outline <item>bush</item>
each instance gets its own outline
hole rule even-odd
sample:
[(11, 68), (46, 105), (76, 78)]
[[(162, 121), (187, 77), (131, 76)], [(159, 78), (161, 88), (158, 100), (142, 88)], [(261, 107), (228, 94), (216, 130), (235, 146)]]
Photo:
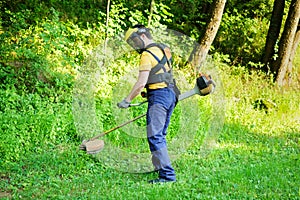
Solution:
[(45, 148), (47, 149), (59, 144), (61, 142), (66, 142), (75, 135), (74, 126), (73, 128), (70, 102), (66, 103), (53, 103), (54, 99), (40, 96), (39, 94), (32, 94), (20, 95), (16, 90), (10, 89), (5, 90), (0, 90), (1, 95), (0, 102), (1, 107), (0, 112), (0, 127), (1, 133), (0, 138), (1, 144), (0, 149), (1, 161), (17, 161), (22, 157), (29, 153), (36, 153)]
[(265, 42), (265, 40), (268, 28), (268, 21), (265, 19), (253, 18), (255, 19), (248, 18), (242, 14), (235, 12), (232, 13), (234, 14), (224, 13), (220, 27), (214, 45), (215, 51), (220, 52), (223, 54), (228, 54), (232, 63), (230, 64), (234, 65), (238, 64), (243, 66), (247, 65), (249, 61), (255, 62), (259, 62), (261, 57)]

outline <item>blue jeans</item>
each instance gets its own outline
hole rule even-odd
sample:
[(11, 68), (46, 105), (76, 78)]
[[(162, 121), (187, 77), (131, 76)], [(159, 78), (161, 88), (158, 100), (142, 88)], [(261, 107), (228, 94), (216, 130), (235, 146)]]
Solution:
[(176, 99), (175, 94), (172, 89), (168, 88), (161, 88), (163, 89), (152, 90), (148, 90), (148, 99), (147, 122), (147, 135), (149, 146), (152, 156), (152, 162), (155, 168), (155, 169), (159, 171), (159, 178), (163, 178), (169, 180), (176, 180), (176, 176), (169, 157), (167, 147), (166, 137), (167, 133), (167, 129), (169, 125), (171, 116), (175, 106)]

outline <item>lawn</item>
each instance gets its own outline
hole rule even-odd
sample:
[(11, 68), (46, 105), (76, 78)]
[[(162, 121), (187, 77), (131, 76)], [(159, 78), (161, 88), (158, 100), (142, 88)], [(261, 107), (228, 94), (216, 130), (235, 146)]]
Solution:
[[(13, 161), (2, 161), (0, 172), (0, 196), (4, 199), (155, 199), (300, 199), (300, 113), (300, 93), (295, 89), (280, 89), (275, 86), (263, 83), (264, 78), (256, 74), (241, 76), (242, 71), (231, 73), (224, 73), (221, 78), (226, 85), (236, 84), (236, 87), (224, 87), (226, 107), (223, 125), (212, 149), (202, 149), (204, 140), (197, 140), (173, 162), (177, 175), (177, 183), (150, 185), (147, 181), (157, 177), (157, 173), (142, 173), (138, 174), (121, 172), (105, 165), (96, 158), (78, 149), (81, 139), (69, 133), (59, 141), (47, 143), (46, 139), (40, 144), (34, 140), (36, 147), (31, 152)], [(67, 132), (75, 128), (64, 128), (67, 126), (72, 127), (72, 118), (71, 105), (67, 104), (62, 109), (46, 116), (28, 112), (26, 116), (45, 116), (39, 120), (57, 120), (50, 131), (60, 133)], [(273, 107), (267, 108), (260, 106), (256, 106), (257, 99), (274, 102)], [(21, 148), (21, 146), (8, 146), (13, 153), (14, 148)], [(45, 106), (41, 106), (40, 110), (49, 109)], [(59, 137), (55, 133), (52, 137)]]

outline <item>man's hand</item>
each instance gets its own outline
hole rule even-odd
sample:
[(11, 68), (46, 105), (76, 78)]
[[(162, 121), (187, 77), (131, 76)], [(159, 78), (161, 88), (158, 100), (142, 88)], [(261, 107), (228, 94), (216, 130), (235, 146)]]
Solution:
[(130, 106), (130, 102), (127, 102), (124, 98), (123, 101), (120, 102), (116, 105), (120, 108), (128, 108)]

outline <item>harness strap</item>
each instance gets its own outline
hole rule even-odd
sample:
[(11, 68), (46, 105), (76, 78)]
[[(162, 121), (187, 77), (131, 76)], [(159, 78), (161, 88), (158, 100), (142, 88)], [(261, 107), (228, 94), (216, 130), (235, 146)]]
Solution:
[(154, 54), (150, 51), (146, 49), (145, 51), (147, 51), (149, 53), (157, 60), (158, 64), (159, 65), (157, 65), (153, 68), (151, 69), (150, 74), (155, 74), (161, 69), (163, 69), (164, 72), (167, 72), (165, 67), (163, 66), (166, 64), (167, 60), (166, 56), (163, 56), (162, 60), (161, 60)]
[[(154, 56), (155, 59), (159, 62), (161, 61), (158, 59), (159, 58), (147, 49), (154, 46), (155, 46), (159, 48), (163, 52), (164, 56), (165, 57), (167, 58), (166, 54), (164, 50), (164, 49), (166, 46), (162, 44), (152, 43), (153, 44), (149, 44), (146, 48), (145, 50)], [(171, 65), (169, 59), (167, 59), (167, 62), (170, 69), (171, 69)], [(171, 61), (171, 58), (170, 59)]]
[[(166, 47), (165, 45), (153, 43), (153, 44), (148, 45), (147, 48), (154, 46), (158, 47), (162, 51), (164, 56), (163, 57), (161, 61), (156, 55), (155, 55), (150, 51), (148, 49), (144, 49), (144, 51), (146, 51), (149, 53), (157, 60), (158, 64), (154, 67), (151, 69), (148, 80), (146, 86), (147, 90), (149, 90), (149, 84), (161, 82), (165, 82), (169, 88), (172, 88), (175, 93), (176, 97), (176, 104), (177, 104), (180, 93), (181, 93), (177, 86), (175, 81), (173, 78), (172, 68), (170, 63), (172, 58), (168, 59), (164, 49)], [(165, 66), (165, 65), (167, 61), (170, 70), (167, 73)], [(160, 69), (163, 69), (164, 73), (156, 74)]]
[[(143, 50), (146, 51), (149, 53), (157, 60), (158, 64), (151, 69), (148, 80), (146, 86), (147, 89), (149, 85), (150, 84), (165, 82), (169, 88), (170, 85), (173, 84), (173, 78), (171, 65), (169, 59), (168, 59), (164, 50), (165, 46), (161, 44), (151, 43), (153, 44), (148, 45), (146, 49)], [(163, 53), (163, 56), (161, 60), (153, 53), (149, 50), (147, 49), (151, 47), (152, 47), (155, 46), (159, 48)], [(169, 71), (166, 70), (165, 65), (167, 62), (170, 69)], [(162, 69), (164, 72), (162, 73), (158, 73), (158, 74), (156, 73)]]

